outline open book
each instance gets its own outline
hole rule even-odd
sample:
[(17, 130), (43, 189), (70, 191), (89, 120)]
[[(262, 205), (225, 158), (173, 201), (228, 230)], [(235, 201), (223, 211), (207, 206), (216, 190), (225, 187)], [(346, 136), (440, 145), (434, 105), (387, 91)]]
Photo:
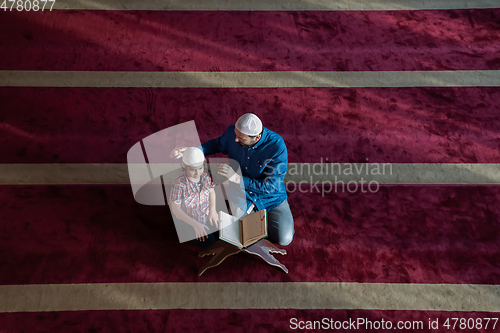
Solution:
[(220, 231), (219, 238), (240, 248), (245, 248), (255, 243), (261, 239), (267, 236), (267, 221), (266, 210), (264, 209), (245, 216), (240, 220), (233, 216), (221, 211), (219, 214), (220, 226)]

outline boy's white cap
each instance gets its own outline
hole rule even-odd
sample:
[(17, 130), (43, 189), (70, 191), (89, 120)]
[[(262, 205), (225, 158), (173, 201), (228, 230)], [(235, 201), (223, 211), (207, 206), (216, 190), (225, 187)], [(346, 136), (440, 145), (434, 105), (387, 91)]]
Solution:
[(236, 123), (235, 126), (241, 133), (251, 136), (255, 136), (261, 133), (262, 131), (262, 123), (261, 121), (255, 114), (251, 113), (246, 113), (239, 118)]
[(198, 148), (196, 147), (188, 147), (183, 153), (182, 162), (187, 165), (190, 166), (195, 167), (200, 165), (204, 163), (205, 159), (203, 152)]

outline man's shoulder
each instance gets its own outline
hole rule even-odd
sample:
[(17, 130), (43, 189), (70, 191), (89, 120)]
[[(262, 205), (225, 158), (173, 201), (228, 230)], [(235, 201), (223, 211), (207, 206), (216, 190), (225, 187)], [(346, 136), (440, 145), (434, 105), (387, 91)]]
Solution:
[(267, 146), (272, 150), (274, 154), (280, 154), (287, 151), (286, 145), (284, 140), (280, 135), (275, 132), (265, 128), (266, 132), (266, 136)]
[(225, 132), (219, 137), (216, 139), (221, 140), (221, 144), (223, 142), (232, 142), (234, 139), (236, 135), (234, 129), (235, 129), (235, 125), (234, 124), (230, 125), (229, 125)]
[(285, 144), (284, 139), (277, 133), (269, 129), (264, 127), (266, 131), (268, 140), (273, 141), (280, 144)]
[(236, 125), (232, 124), (231, 125), (230, 124), (224, 133), (224, 135), (232, 135), (236, 136), (234, 129), (235, 131), (235, 126)]

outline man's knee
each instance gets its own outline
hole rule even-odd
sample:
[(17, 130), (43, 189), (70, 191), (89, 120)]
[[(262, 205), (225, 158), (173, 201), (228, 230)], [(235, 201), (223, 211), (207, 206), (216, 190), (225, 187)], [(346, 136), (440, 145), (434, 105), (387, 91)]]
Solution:
[(292, 242), (294, 234), (294, 221), (287, 200), (283, 204), (274, 209), (269, 212), (268, 218), (269, 226), (268, 224), (270, 240), (274, 243), (283, 246), (287, 246)]
[(292, 229), (291, 231), (287, 231), (285, 232), (282, 230), (277, 230), (277, 232), (269, 234), (269, 240), (273, 243), (283, 246), (287, 246), (288, 245), (292, 242), (294, 234), (294, 230)]
[(292, 232), (284, 234), (280, 237), (277, 243), (282, 246), (286, 246), (290, 244), (292, 242), (293, 238), (293, 232)]

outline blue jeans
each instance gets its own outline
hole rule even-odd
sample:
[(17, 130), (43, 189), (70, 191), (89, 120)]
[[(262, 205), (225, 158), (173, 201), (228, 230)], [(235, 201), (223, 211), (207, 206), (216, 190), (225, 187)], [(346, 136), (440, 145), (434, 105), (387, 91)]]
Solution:
[(286, 198), (281, 204), (273, 209), (267, 213), (268, 219), (268, 238), (272, 243), (276, 243), (283, 246), (289, 245), (292, 242), (294, 233), (294, 223), (292, 214), (288, 203)]

